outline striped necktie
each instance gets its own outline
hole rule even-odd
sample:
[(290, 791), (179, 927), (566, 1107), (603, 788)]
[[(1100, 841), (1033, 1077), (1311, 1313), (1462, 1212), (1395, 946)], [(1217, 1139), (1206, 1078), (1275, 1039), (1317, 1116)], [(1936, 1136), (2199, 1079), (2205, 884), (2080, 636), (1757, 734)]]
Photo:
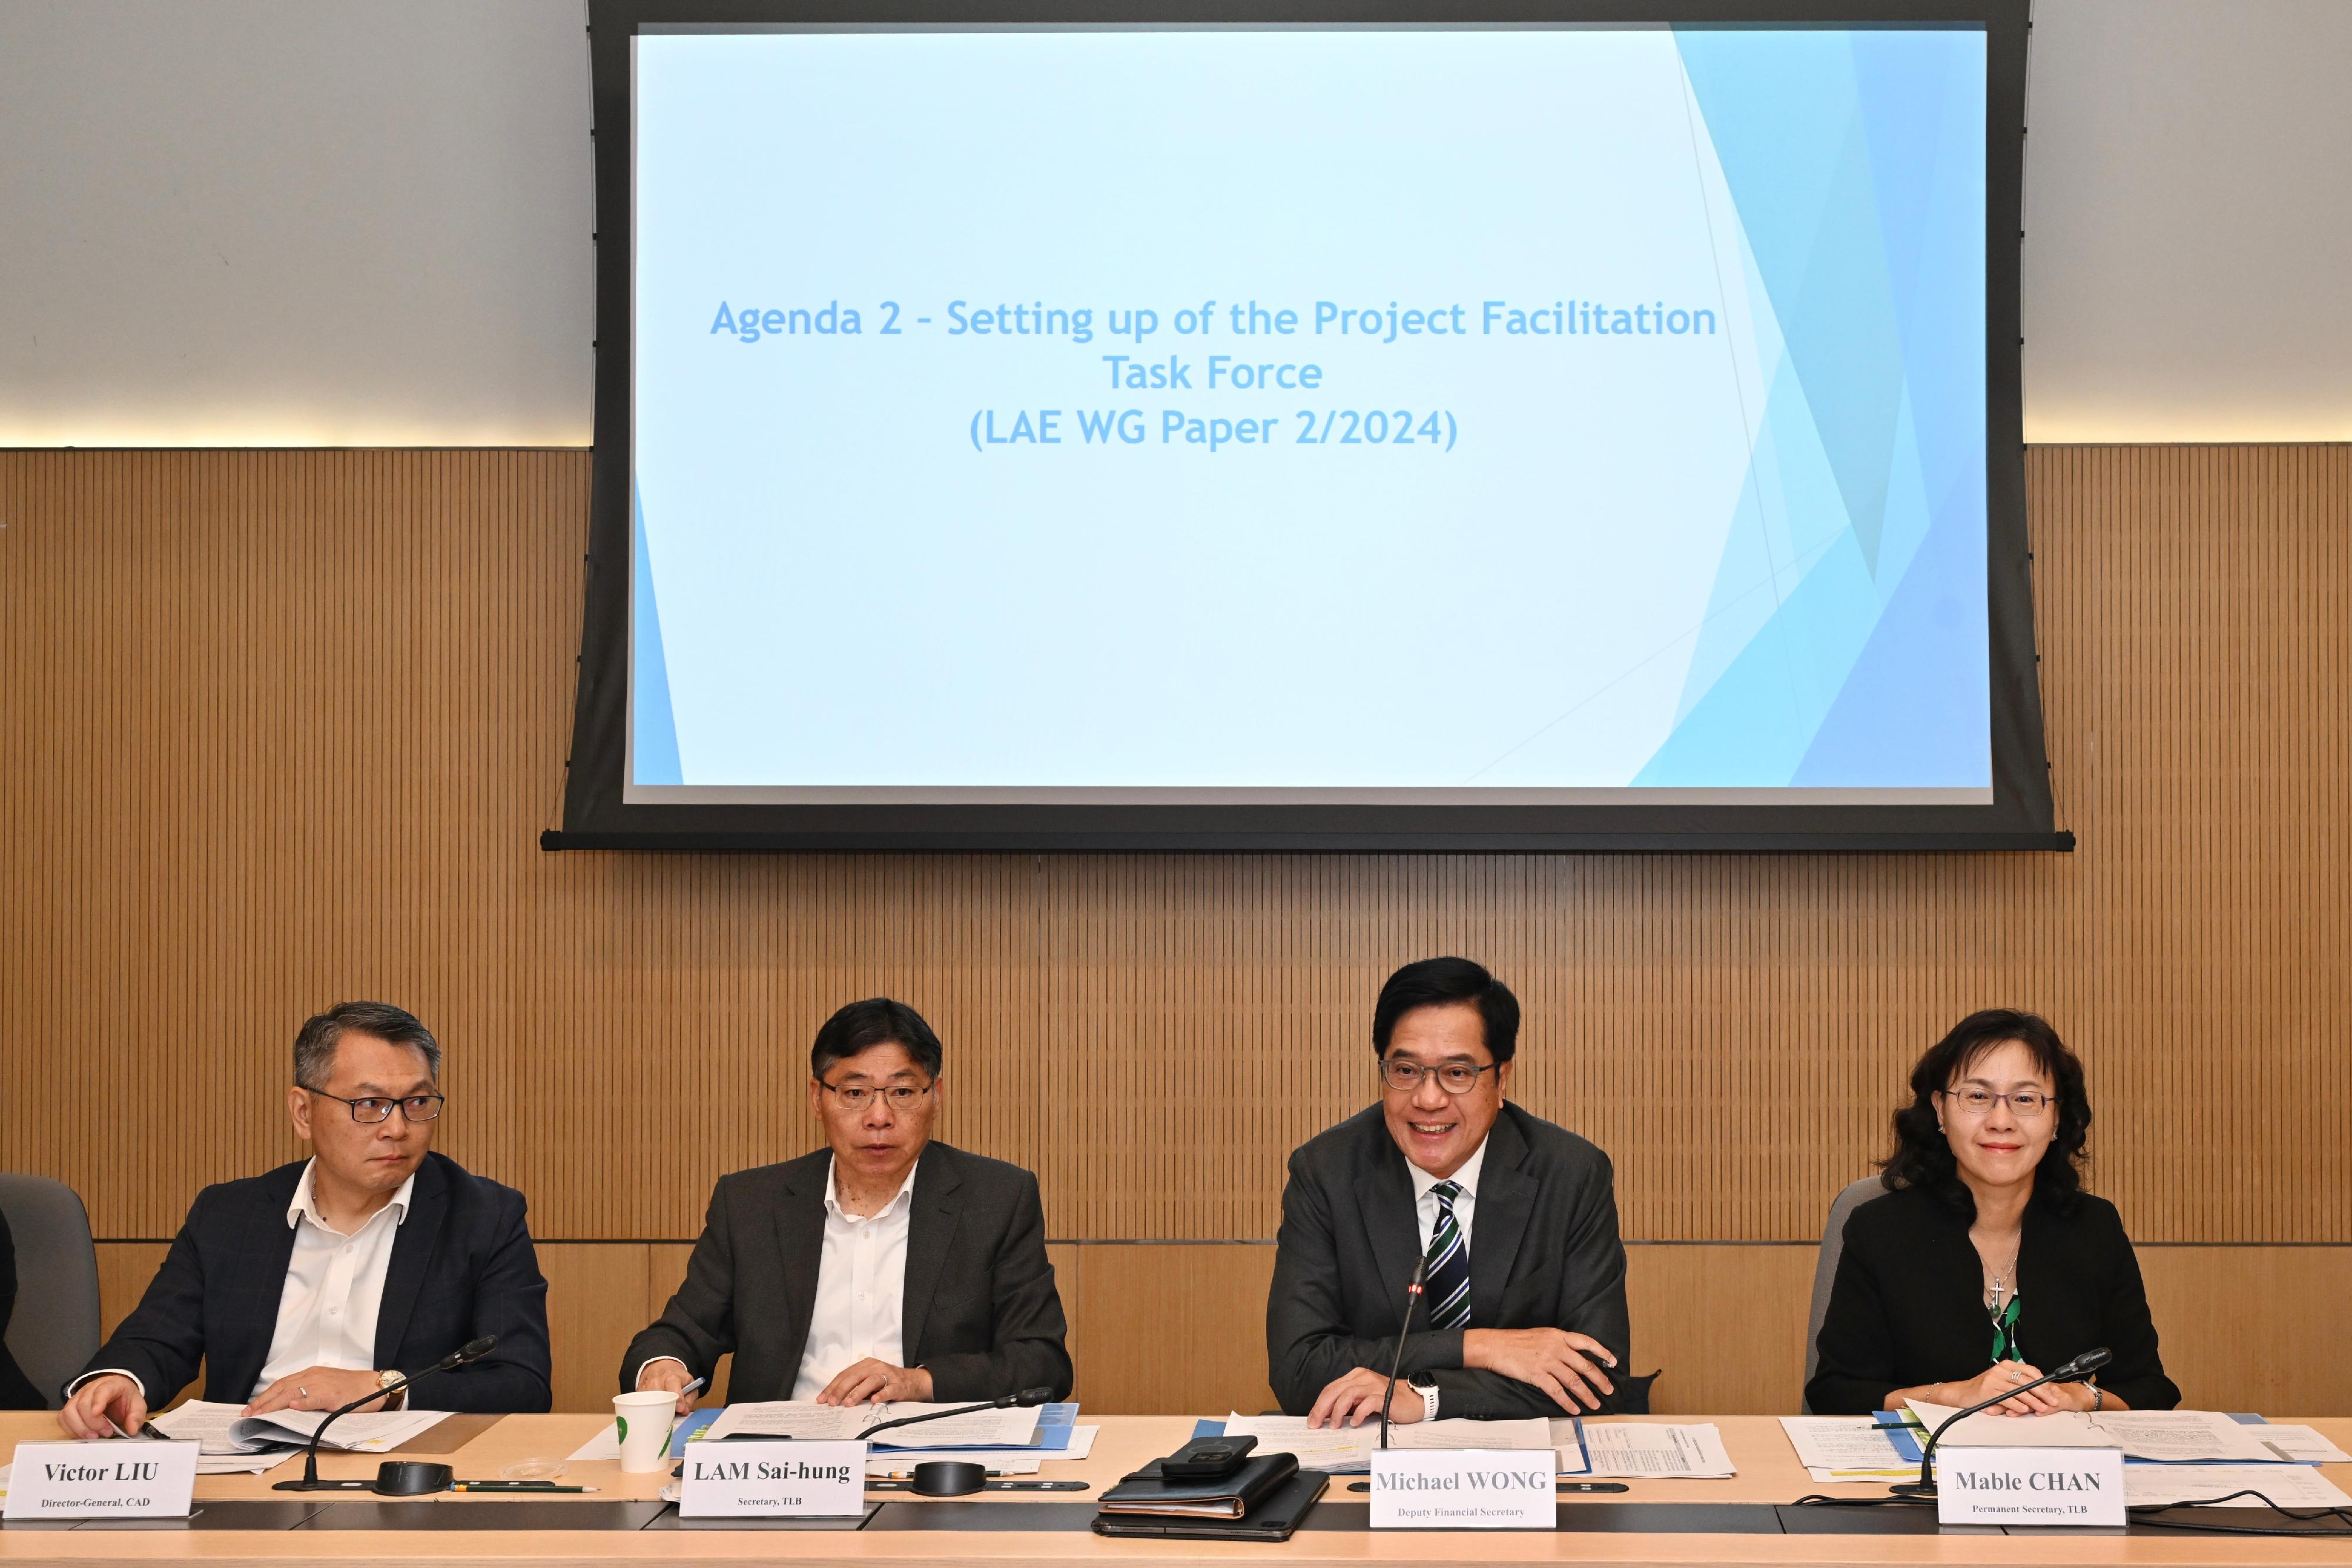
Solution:
[(1440, 1181), (1430, 1189), (1440, 1205), (1428, 1251), (1427, 1294), (1430, 1324), (1435, 1329), (1457, 1329), (1468, 1326), (1470, 1316), (1470, 1279), (1468, 1249), (1453, 1208), (1454, 1200), (1464, 1190), (1453, 1181)]

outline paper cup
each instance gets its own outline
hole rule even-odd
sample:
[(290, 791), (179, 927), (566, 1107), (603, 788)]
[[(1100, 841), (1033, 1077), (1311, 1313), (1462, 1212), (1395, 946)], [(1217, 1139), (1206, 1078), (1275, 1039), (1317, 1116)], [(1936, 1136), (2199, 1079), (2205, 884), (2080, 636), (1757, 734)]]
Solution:
[(674, 1423), (676, 1394), (653, 1389), (619, 1395), (613, 1399), (618, 1432), (621, 1469), (629, 1473), (653, 1473), (666, 1467), (667, 1444)]

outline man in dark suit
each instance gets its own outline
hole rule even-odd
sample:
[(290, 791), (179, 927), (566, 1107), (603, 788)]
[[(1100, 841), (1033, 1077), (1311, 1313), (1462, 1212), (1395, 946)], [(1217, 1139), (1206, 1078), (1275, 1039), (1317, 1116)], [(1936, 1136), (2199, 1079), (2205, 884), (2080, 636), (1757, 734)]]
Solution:
[(681, 1414), (698, 1400), (683, 1390), (733, 1352), (730, 1401), (812, 1400), (842, 1406), (888, 1400), (964, 1402), (992, 1399), (1043, 1385), (1061, 1398), (1072, 1384), (1065, 1317), (1045, 1249), (1038, 1185), (1030, 1172), (930, 1141), (941, 1099), (943, 1048), (913, 1009), (884, 998), (846, 1005), (820, 1030), (811, 1053), (810, 1103), (830, 1146), (799, 1158), (721, 1177), (683, 1281), (660, 1318), (630, 1343), (620, 1370), (622, 1388), (676, 1391)]
[(487, 1335), (498, 1342), (488, 1356), (415, 1385), (418, 1408), (478, 1412), (546, 1412), (551, 1404), (545, 1291), (519, 1192), (473, 1175), (429, 1148), (445, 1099), (437, 1088), (442, 1050), (419, 1019), (387, 1003), (342, 1003), (307, 1021), (297, 1038), (288, 1105), (296, 1135), (312, 1145), (311, 1159), (201, 1191), (145, 1297), (68, 1387), (59, 1423), (76, 1437), (136, 1430), (149, 1408), (165, 1406), (205, 1365), (208, 1400), (245, 1404), (248, 1412), (335, 1409)]
[(1401, 1423), (1441, 1416), (1520, 1417), (1612, 1410), (1617, 1390), (1604, 1369), (1617, 1367), (1630, 1349), (1623, 1260), (1609, 1159), (1587, 1141), (1507, 1103), (1519, 1019), (1517, 999), (1480, 965), (1451, 956), (1408, 965), (1388, 979), (1376, 1006), (1372, 1035), (1384, 1090), (1381, 1103), (1313, 1139), (1292, 1155), (1266, 1320), (1271, 1383), (1285, 1410), (1327, 1427), (1378, 1419), (1417, 1260), (1428, 1260), (1425, 1293), (1416, 1300), (1391, 1417)]

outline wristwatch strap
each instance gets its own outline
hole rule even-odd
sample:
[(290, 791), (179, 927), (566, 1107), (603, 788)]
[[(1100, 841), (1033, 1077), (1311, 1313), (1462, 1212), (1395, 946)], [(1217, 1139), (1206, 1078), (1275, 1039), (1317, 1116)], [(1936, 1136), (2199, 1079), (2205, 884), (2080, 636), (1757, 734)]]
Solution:
[(1422, 1396), (1424, 1402), (1423, 1420), (1430, 1421), (1437, 1420), (1440, 1398), (1440, 1387), (1433, 1384), (1425, 1385), (1413, 1383), (1407, 1385)]

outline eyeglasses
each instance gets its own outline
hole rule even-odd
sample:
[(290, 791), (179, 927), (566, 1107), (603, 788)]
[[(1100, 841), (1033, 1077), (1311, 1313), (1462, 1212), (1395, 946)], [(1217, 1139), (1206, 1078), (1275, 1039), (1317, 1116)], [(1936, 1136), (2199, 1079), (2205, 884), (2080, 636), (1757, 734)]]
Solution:
[(820, 1086), (836, 1095), (845, 1107), (853, 1111), (864, 1110), (879, 1094), (894, 1111), (909, 1111), (932, 1090), (933, 1084), (916, 1086), (898, 1084), (877, 1089), (870, 1086), (856, 1084), (838, 1086), (819, 1079)]
[(2001, 1094), (1977, 1088), (1941, 1092), (1947, 1102), (1956, 1104), (1969, 1114), (1979, 1116), (1989, 1114), (1997, 1103), (2005, 1101), (2015, 1114), (2022, 1120), (2036, 1119), (2055, 1105), (2055, 1097), (2029, 1090)]
[(1381, 1063), (1381, 1075), (1390, 1090), (1404, 1092), (1417, 1092), (1425, 1078), (1433, 1076), (1445, 1092), (1457, 1096), (1468, 1093), (1477, 1086), (1482, 1074), (1496, 1070), (1497, 1063), (1476, 1067), (1465, 1062), (1449, 1062), (1430, 1068), (1405, 1059), (1387, 1059)]
[(379, 1124), (387, 1121), (395, 1106), (400, 1109), (405, 1120), (413, 1123), (436, 1119), (447, 1097), (438, 1094), (418, 1095), (396, 1098), (369, 1096), (349, 1099), (297, 1084), (310, 1093), (347, 1104), (353, 1121), (367, 1124)]

